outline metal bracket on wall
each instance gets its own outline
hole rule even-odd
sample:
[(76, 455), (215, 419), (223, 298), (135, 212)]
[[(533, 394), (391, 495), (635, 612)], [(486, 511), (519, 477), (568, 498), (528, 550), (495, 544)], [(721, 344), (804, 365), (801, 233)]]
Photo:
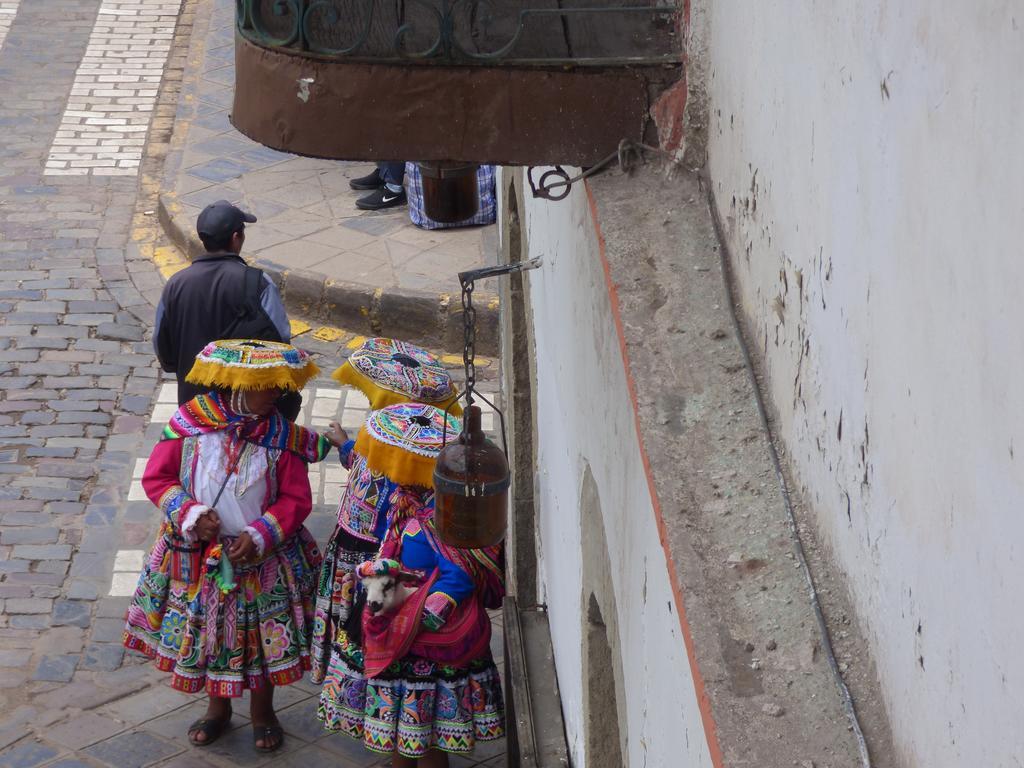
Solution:
[(661, 155), (673, 170), (679, 162), (669, 153), (663, 149), (627, 139), (622, 139), (616, 150), (595, 164), (572, 177), (561, 165), (557, 165), (541, 174), (540, 178), (535, 183), (534, 178), (535, 166), (527, 169), (527, 178), (533, 197), (556, 201), (563, 200), (569, 195), (572, 185), (603, 172), (616, 160), (620, 170), (628, 174), (645, 162), (645, 154)]

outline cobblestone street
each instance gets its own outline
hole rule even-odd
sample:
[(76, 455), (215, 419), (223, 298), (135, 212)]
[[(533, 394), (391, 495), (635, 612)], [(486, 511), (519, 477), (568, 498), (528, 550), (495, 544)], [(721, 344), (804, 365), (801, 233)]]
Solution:
[[(280, 689), (277, 700), (288, 740), (280, 754), (260, 755), (254, 751), (243, 704), (237, 707), (231, 734), (204, 751), (189, 748), (184, 729), (205, 707), (201, 699), (174, 692), (150, 664), (121, 650), (123, 616), (143, 554), (153, 539), (160, 517), (139, 484), (144, 461), (174, 407), (173, 390), (158, 370), (149, 340), (154, 304), (163, 281), (135, 225), (148, 205), (139, 176), (145, 168), (147, 131), (154, 138), (160, 77), (174, 56), (175, 25), (187, 20), (177, 0), (0, 0), (0, 324), (0, 696), (0, 768), (38, 766), (368, 765), (389, 764), (345, 737), (325, 735), (315, 717), (316, 687), (306, 682)], [(306, 392), (301, 422), (317, 429), (336, 417), (354, 433), (366, 415), (367, 403), (358, 392), (339, 389), (327, 376), (355, 342), (350, 334), (317, 341), (311, 334), (295, 342), (318, 353), (324, 376)], [(316, 506), (307, 526), (322, 545), (334, 525), (334, 512), (347, 478), (334, 458), (310, 471)], [(503, 741), (451, 765), (504, 765)], [(485, 414), (486, 427), (493, 428), (494, 414)]]

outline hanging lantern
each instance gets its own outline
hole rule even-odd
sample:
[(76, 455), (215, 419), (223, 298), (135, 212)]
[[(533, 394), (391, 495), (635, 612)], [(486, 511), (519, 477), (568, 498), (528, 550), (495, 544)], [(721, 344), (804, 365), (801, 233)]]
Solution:
[(498, 544), (506, 534), (510, 475), (505, 453), (486, 437), (481, 427), (481, 409), (473, 404), (464, 411), (463, 430), (456, 441), (446, 446), (439, 455), (434, 472), (435, 510), (435, 523), (441, 539), (450, 545), (463, 548), (481, 548)]
[[(507, 529), (508, 502), (510, 483), (504, 415), (495, 405), (475, 391), (475, 311), (472, 300), (475, 280), (540, 267), (539, 257), (527, 262), (478, 269), (460, 273), (463, 306), (465, 389), (461, 398), (466, 400), (467, 406), (464, 410), (462, 432), (454, 442), (445, 445), (438, 456), (434, 471), (435, 513), (434, 518), (437, 533), (446, 544), (461, 548), (481, 548), (495, 545), (502, 541)], [(503, 448), (499, 448), (485, 436), (481, 426), (481, 409), (473, 403), (477, 397), (490, 405), (499, 417)]]
[(424, 209), (426, 216), (438, 222), (450, 224), (465, 221), (473, 217), (479, 211), (479, 192), (477, 178), (478, 164), (470, 164), (455, 162), (428, 162), (419, 164), (422, 178)]

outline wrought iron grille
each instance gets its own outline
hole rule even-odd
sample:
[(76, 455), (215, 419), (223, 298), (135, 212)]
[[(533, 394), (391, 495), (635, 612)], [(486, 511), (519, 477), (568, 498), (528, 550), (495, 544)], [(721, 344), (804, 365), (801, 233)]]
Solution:
[(317, 57), (395, 63), (486, 65), (495, 63), (544, 66), (608, 66), (673, 64), (681, 61), (679, 34), (680, 14), (678, 3), (659, 0), (623, 4), (629, 0), (611, 0), (617, 4), (601, 5), (600, 0), (534, 0), (525, 3), (514, 0), (236, 0), (238, 31), (253, 44)]

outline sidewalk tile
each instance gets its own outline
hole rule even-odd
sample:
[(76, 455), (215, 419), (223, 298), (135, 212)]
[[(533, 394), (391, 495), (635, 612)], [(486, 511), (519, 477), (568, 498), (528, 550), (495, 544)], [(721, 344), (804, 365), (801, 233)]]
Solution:
[(91, 643), (85, 650), (80, 667), (87, 670), (104, 671), (110, 671), (120, 668), (123, 661), (125, 650), (123, 646), (119, 643)]
[(480, 762), (486, 762), (495, 759), (505, 757), (507, 748), (506, 738), (496, 740), (477, 743), (473, 752), (472, 758)]
[(318, 700), (310, 699), (282, 710), (278, 709), (278, 717), (287, 734), (301, 739), (307, 742), (314, 742), (327, 735), (317, 717)]
[(85, 749), (85, 754), (114, 768), (138, 768), (180, 752), (182, 748), (171, 744), (146, 732), (134, 731), (105, 740)]
[(287, 209), (283, 212), (266, 220), (268, 226), (291, 235), (295, 238), (306, 238), (311, 235), (320, 233), (330, 226), (330, 222), (321, 217), (306, 212)]
[[(323, 194), (319, 185), (307, 183), (308, 176), (315, 175), (310, 173), (307, 177), (281, 188), (264, 192), (264, 196), (276, 201), (288, 204), (297, 208), (313, 204), (322, 200)], [(304, 173), (297, 170), (296, 173)]]
[(227, 158), (220, 158), (188, 168), (187, 175), (215, 182), (223, 182), (232, 180), (237, 178), (247, 171), (251, 170), (250, 166)]
[[(258, 197), (247, 197), (245, 201), (245, 207), (248, 212), (252, 213), (258, 217), (258, 223), (261, 229), (267, 220), (288, 209), (286, 205)], [(247, 248), (249, 244), (248, 241), (254, 231), (251, 227), (246, 233), (247, 239)]]
[[(262, 256), (263, 252), (275, 246), (283, 244), (292, 244), (295, 238), (285, 233), (263, 225), (261, 221), (248, 227), (246, 231), (245, 252), (249, 254), (258, 254)], [(258, 212), (254, 214), (259, 218), (260, 214)]]
[(285, 265), (290, 268), (306, 269), (325, 261), (336, 255), (336, 250), (326, 246), (310, 242), (297, 242), (293, 237), (289, 241), (264, 249), (259, 252), (261, 259)]
[(72, 680), (79, 659), (79, 655), (69, 654), (62, 655), (47, 655), (42, 657), (33, 675), (33, 680), (40, 681), (67, 683)]
[(191, 703), (193, 697), (170, 688), (165, 683), (144, 690), (132, 696), (121, 700), (102, 708), (99, 713), (112, 716), (117, 719), (133, 725), (141, 723), (179, 709)]
[(48, 745), (34, 742), (21, 743), (13, 749), (4, 754), (0, 755), (0, 768), (32, 768), (42, 765), (51, 760), (59, 754), (57, 750)]
[(244, 152), (253, 149), (253, 141), (234, 137), (230, 135), (222, 135), (195, 144), (190, 147), (190, 151), (197, 151), (213, 157), (220, 157)]
[(226, 110), (231, 109), (233, 102), (233, 89), (217, 86), (216, 83), (209, 82), (200, 92), (200, 99), (205, 102), (212, 104)]
[(182, 197), (182, 202), (191, 207), (201, 209), (214, 202), (225, 199), (231, 202), (239, 202), (242, 195), (239, 187), (236, 182), (229, 181), (224, 183), (214, 183)]
[(355, 203), (357, 198), (355, 192), (350, 191), (338, 196), (328, 199), (325, 201), (330, 210), (330, 214), (335, 220), (340, 221), (365, 215), (365, 213), (356, 207)]
[(223, 768), (223, 763), (205, 759), (200, 749), (192, 749), (167, 761), (158, 764), (159, 768)]
[(399, 216), (399, 213), (404, 213), (404, 209), (398, 212), (378, 213), (355, 218), (345, 219), (341, 225), (358, 231), (377, 236), (390, 235), (408, 224), (407, 216)]
[[(438, 280), (434, 277), (429, 277), (411, 272), (399, 271), (397, 274), (397, 283), (400, 288), (411, 291), (429, 292), (438, 288)], [(457, 278), (453, 277), (451, 285), (441, 286), (444, 291), (451, 293), (458, 290), (458, 285)], [(453, 275), (458, 274), (453, 271)]]
[(394, 273), (390, 266), (380, 261), (356, 252), (349, 251), (340, 253), (334, 252), (328, 257), (316, 263), (316, 271), (331, 279), (349, 282), (366, 283), (368, 275), (374, 275), (382, 279), (379, 285), (393, 285), (395, 280)]
[[(188, 746), (187, 733), (189, 726), (204, 715), (207, 705), (207, 698), (196, 697), (195, 701), (187, 706), (163, 716), (142, 723), (139, 728), (166, 739), (173, 744)], [(247, 710), (241, 711), (241, 707), (235, 707), (232, 717), (231, 726), (235, 728), (244, 726), (248, 723)]]
[(250, 148), (240, 154), (241, 159), (259, 166), (264, 167), (291, 159), (293, 155), (275, 150), (271, 148), (256, 144), (255, 142), (250, 142)]
[(310, 768), (310, 766), (335, 766), (339, 768), (348, 768), (339, 764), (337, 760), (328, 752), (314, 745), (308, 745), (290, 754), (285, 755), (273, 762), (274, 768)]
[(48, 740), (73, 750), (78, 750), (108, 738), (125, 729), (127, 726), (109, 717), (102, 717), (90, 712), (86, 712), (73, 718), (48, 729), (46, 735)]
[(307, 240), (334, 248), (340, 251), (356, 250), (376, 241), (376, 236), (347, 227), (338, 225), (309, 235)]
[(254, 747), (253, 731), (249, 724), (241, 724), (223, 735), (214, 743), (201, 749), (203, 753), (225, 759), (235, 765), (243, 765), (247, 768), (269, 764), (277, 766), (285, 756), (306, 746), (304, 741), (286, 738), (281, 748), (273, 753), (265, 754), (257, 752)]
[(294, 207), (295, 201), (285, 197), (279, 199), (278, 193), (282, 188), (303, 182), (315, 183), (318, 174), (315, 170), (294, 168), (292, 160), (281, 165), (248, 174), (243, 179), (247, 195), (254, 196), (271, 197), (277, 201), (290, 207)]
[(390, 759), (368, 750), (358, 741), (344, 733), (332, 733), (324, 738), (317, 741), (315, 746), (342, 758), (354, 768), (367, 768), (381, 764), (390, 764)]

